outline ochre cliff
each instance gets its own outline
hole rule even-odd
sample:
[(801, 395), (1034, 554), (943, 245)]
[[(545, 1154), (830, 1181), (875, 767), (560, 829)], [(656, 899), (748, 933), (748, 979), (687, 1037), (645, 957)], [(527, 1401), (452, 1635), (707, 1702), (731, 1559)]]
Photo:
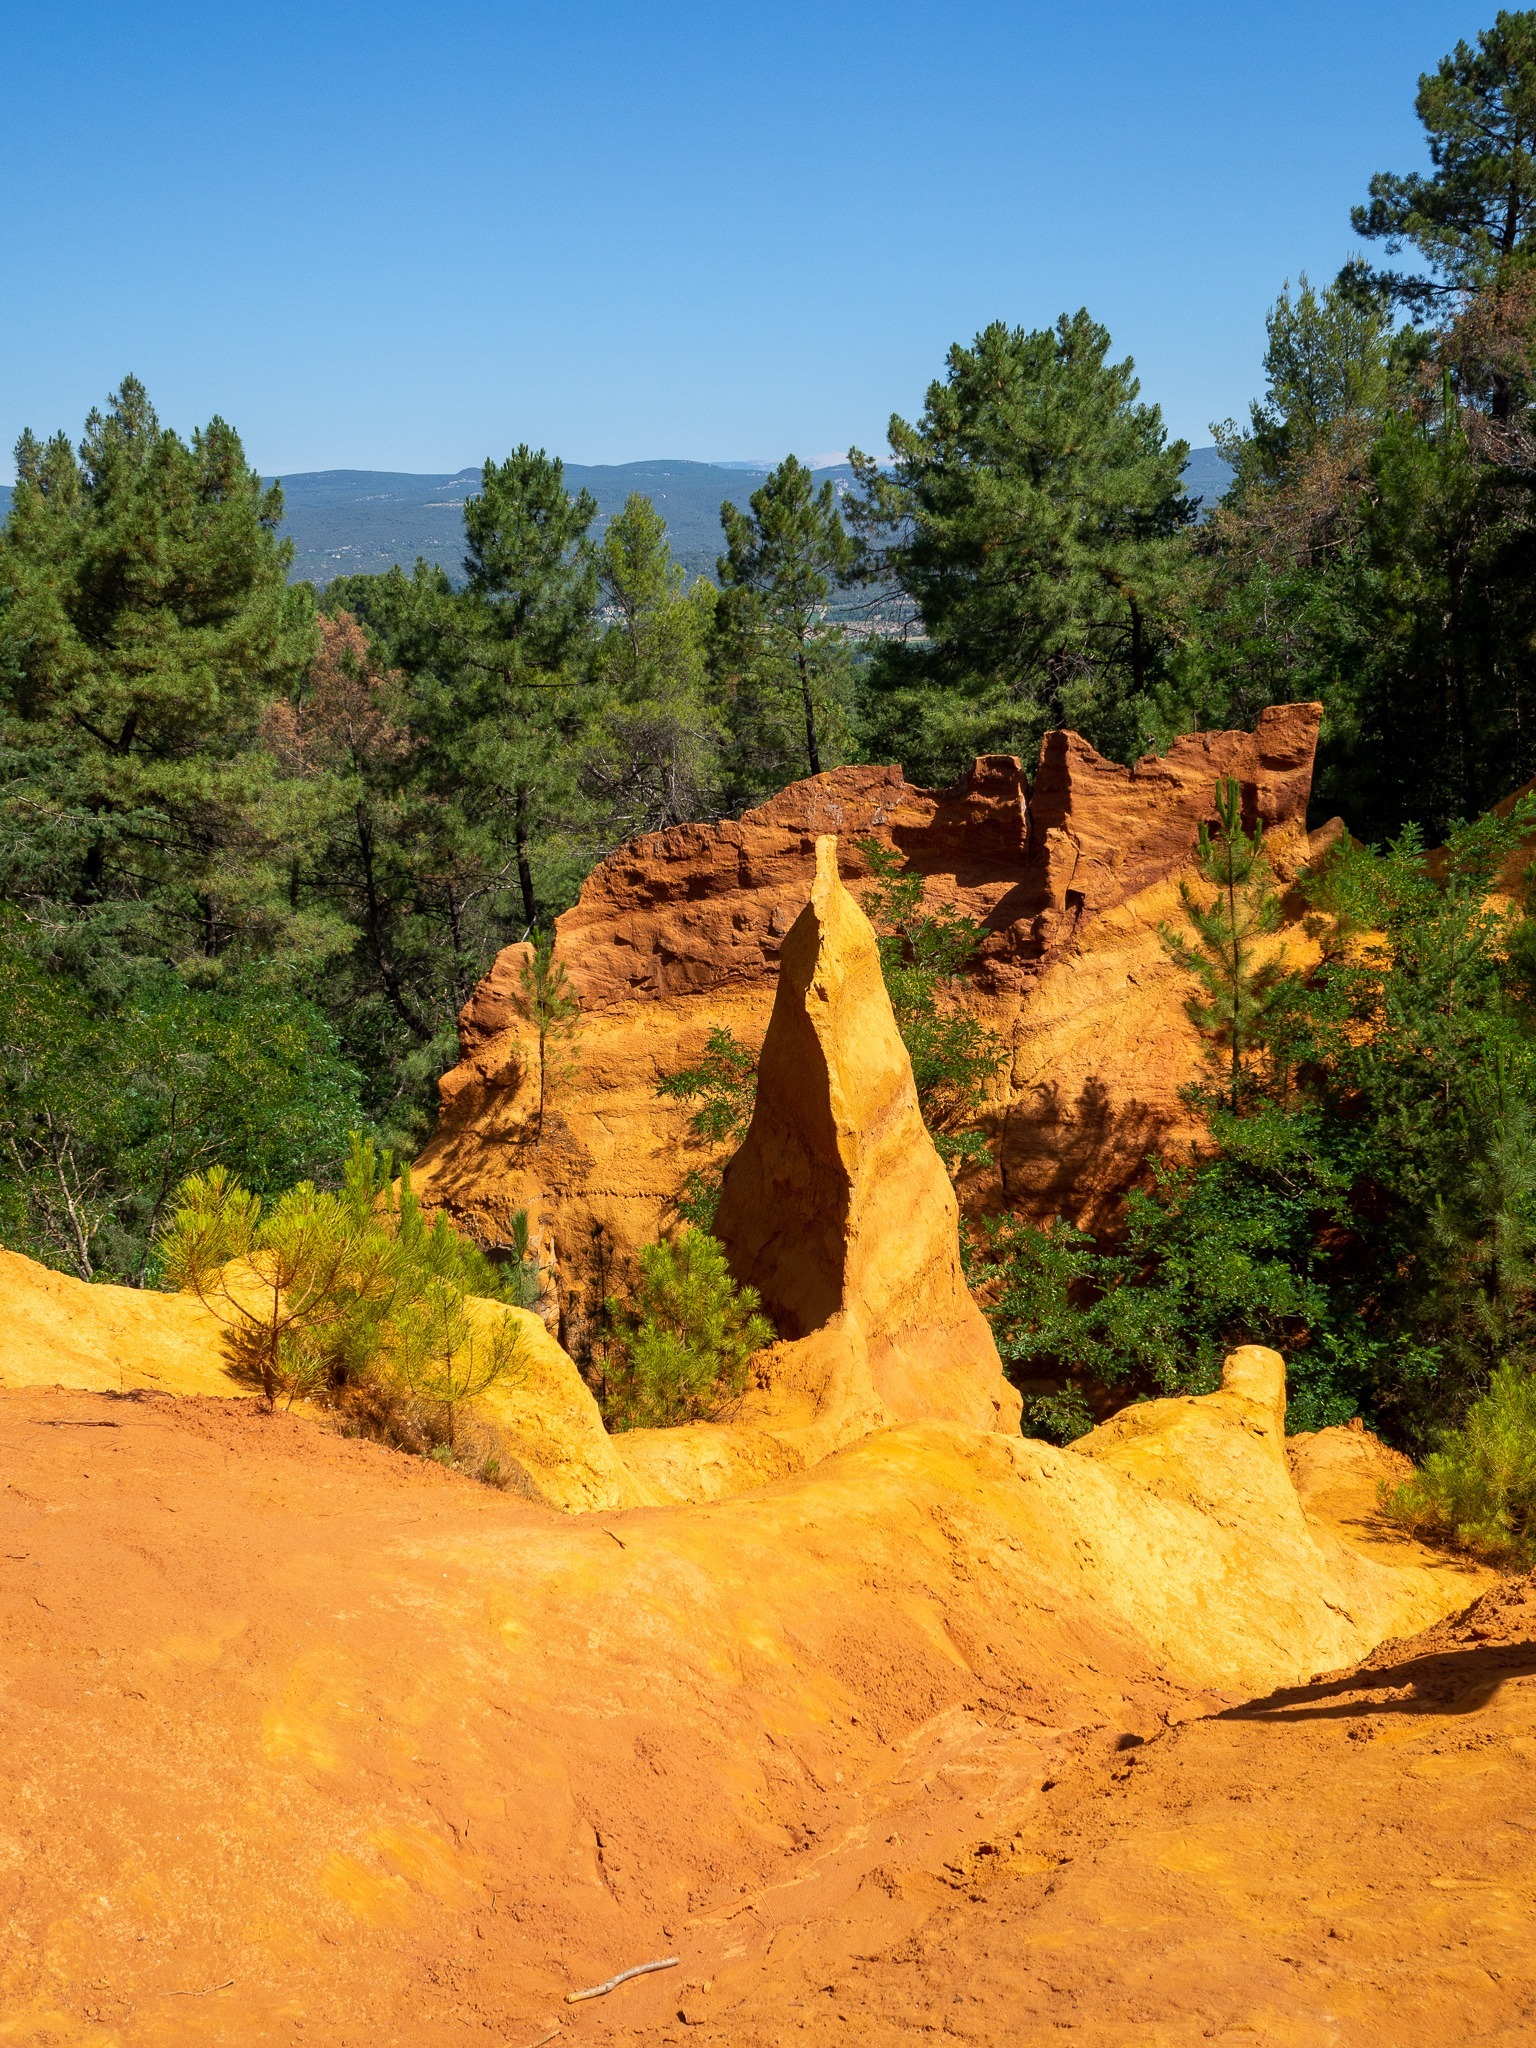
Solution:
[(819, 1463), (833, 1452), (893, 1423), (934, 1419), (1017, 1434), (1021, 1397), (1004, 1377), (989, 1326), (970, 1295), (960, 1263), (956, 1195), (919, 1112), (910, 1062), (896, 1026), (871, 926), (838, 877), (836, 839), (818, 839), (813, 893), (782, 945), (777, 994), (761, 1052), (755, 1112), (746, 1138), (727, 1169), (715, 1226), (737, 1280), (755, 1287), (781, 1339), (753, 1358), (749, 1388), (712, 1423), (624, 1433), (614, 1440), (620, 1459), (653, 1499), (676, 1502), (719, 1499)]
[(875, 934), (838, 876), (836, 838), (818, 839), (813, 894), (783, 943), (777, 995), (762, 1049), (756, 1109), (749, 1132), (726, 1172), (715, 1227), (737, 1278), (756, 1287), (782, 1339), (834, 1334), (859, 1356), (886, 1420), (941, 1419), (1017, 1431), (1020, 1399), (1005, 1381), (987, 1322), (974, 1303), (960, 1268), (955, 1190), (921, 1119), (911, 1069), (884, 986)]
[[(908, 1937), (946, 1941), (938, 1905), (1005, 1854), (1026, 1870), (1060, 1869), (1062, 1783), (1084, 1813), (1121, 1761), (1274, 1685), (1317, 1694), (1316, 1674), (1461, 1609), (1488, 1581), (1372, 1523), (1375, 1482), (1392, 1463), (1361, 1431), (1325, 1432), (1286, 1457), (1282, 1359), (1255, 1346), (1232, 1353), (1218, 1393), (1135, 1405), (1066, 1450), (1018, 1436), (995, 1355), (958, 1274), (955, 1201), (921, 1125), (870, 934), (823, 837), (809, 898), (786, 937), (753, 1130), (728, 1174), (720, 1230), (741, 1274), (759, 1278), (789, 1334), (755, 1362), (755, 1384), (720, 1424), (610, 1438), (569, 1357), (527, 1313), (525, 1369), (485, 1407), (528, 1481), (522, 1499), (254, 1403), (187, 1394), (223, 1391), (217, 1324), (178, 1299), (86, 1287), (11, 1257), (0, 1268), (17, 1358), (0, 1332), (0, 1651), (8, 1765), (0, 1795), (0, 2039), (142, 2047), (194, 2038), (253, 2048), (294, 2040), (551, 2040), (567, 1993), (659, 1955), (679, 1969), (579, 2022), (594, 2041), (653, 2042), (680, 2012), (723, 2047), (842, 2035), (816, 2000), (857, 1957), (885, 1970)], [(998, 2046), (1055, 2037), (1035, 1990), (1016, 1988), (966, 2018), (964, 2037)], [(904, 1973), (871, 2042), (908, 2040), (930, 1985)], [(1102, 1929), (1113, 1884), (1088, 1884), (1077, 1938), (1043, 1937), (1043, 1971)], [(173, 1351), (182, 1397), (158, 1391)], [(1183, 1785), (1164, 1794), (1177, 1838)], [(1240, 1798), (1249, 1765), (1218, 1781)]]
[(967, 1000), (1009, 1051), (984, 1120), (997, 1169), (963, 1177), (960, 1198), (970, 1211), (1004, 1203), (1043, 1220), (1059, 1211), (1090, 1222), (1107, 1214), (1154, 1145), (1177, 1145), (1193, 1134), (1178, 1091), (1197, 1073), (1199, 1051), (1182, 1007), (1183, 981), (1158, 944), (1158, 922), (1174, 916), (1200, 822), (1212, 815), (1218, 779), (1236, 778), (1250, 819), (1263, 819), (1281, 883), (1307, 859), (1305, 819), (1320, 707), (1302, 704), (1267, 709), (1254, 732), (1192, 735), (1130, 769), (1105, 760), (1073, 733), (1047, 735), (1031, 786), (1012, 757), (984, 757), (957, 788), (939, 793), (908, 785), (897, 768), (845, 768), (794, 785), (738, 820), (675, 828), (623, 846), (589, 876), (576, 906), (558, 921), (556, 950), (583, 1008), (572, 1073), (554, 1086), (541, 1140), (536, 1134), (536, 1058), (516, 1000), (522, 948), (503, 952), (460, 1016), (462, 1060), (443, 1080), (440, 1125), (417, 1167), (420, 1190), (492, 1244), (505, 1236), (508, 1211), (526, 1206), (557, 1287), (562, 1334), (579, 1354), (590, 1315), (635, 1247), (659, 1234), (688, 1166), (687, 1107), (658, 1099), (657, 1080), (697, 1058), (716, 1024), (758, 1048), (768, 1026), (782, 949), (813, 888), (817, 838), (836, 834), (841, 875), (856, 897), (870, 877), (856, 842), (874, 836), (926, 877), (930, 901), (973, 915), (989, 934), (972, 966)]

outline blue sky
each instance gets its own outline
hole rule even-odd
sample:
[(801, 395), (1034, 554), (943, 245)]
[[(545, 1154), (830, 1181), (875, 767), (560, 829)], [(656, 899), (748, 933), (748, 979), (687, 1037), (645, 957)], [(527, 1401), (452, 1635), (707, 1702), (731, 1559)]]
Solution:
[(25, 427), (78, 431), (85, 413), (130, 369), (145, 379), (164, 419), (184, 429), (222, 412), (263, 469), (454, 469), (527, 439), (577, 461), (752, 458), (881, 447), (889, 412), (916, 413), (949, 345), (996, 317), (1033, 327), (1083, 303), (1106, 324), (1177, 432), (1205, 443), (1209, 420), (1241, 412), (1257, 386), (1265, 310), (1287, 276), (1327, 277), (1356, 246), (1347, 217), (1372, 171), (1424, 161), (1412, 103), (1417, 74), (1496, 11), (1422, 0), (1106, 5), (987, 0), (759, 0), (749, 6), (314, 0), (115, 5), (12, 0), (4, 15), (7, 204), (0, 211), (0, 262), (10, 301), (0, 334), (0, 447)]

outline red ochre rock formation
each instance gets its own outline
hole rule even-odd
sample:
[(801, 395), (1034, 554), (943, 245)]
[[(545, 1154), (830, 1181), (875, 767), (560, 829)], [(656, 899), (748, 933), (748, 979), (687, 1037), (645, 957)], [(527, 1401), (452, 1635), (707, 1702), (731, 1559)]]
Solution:
[(861, 1383), (854, 1412), (887, 1421), (933, 1417), (986, 1428), (1018, 1429), (1019, 1396), (1005, 1381), (989, 1327), (966, 1286), (959, 1259), (958, 1206), (952, 1184), (921, 1119), (911, 1068), (884, 987), (875, 933), (838, 877), (836, 838), (817, 841), (814, 890), (783, 944), (777, 995), (761, 1053), (756, 1109), (749, 1132), (727, 1169), (715, 1227), (737, 1278), (754, 1286), (791, 1353), (819, 1336), (818, 1357), (840, 1354), (839, 1374)]
[(1006, 1205), (1043, 1220), (1059, 1212), (1090, 1223), (1106, 1216), (1154, 1146), (1177, 1146), (1194, 1134), (1179, 1091), (1198, 1072), (1199, 1048), (1183, 1010), (1184, 980), (1162, 953), (1156, 926), (1178, 913), (1177, 889), (1222, 777), (1239, 781), (1248, 818), (1264, 821), (1277, 874), (1286, 882), (1307, 858), (1305, 813), (1321, 707), (1299, 704), (1266, 709), (1254, 731), (1192, 735), (1130, 769), (1105, 760), (1074, 733), (1047, 734), (1031, 788), (1013, 757), (984, 757), (952, 791), (916, 789), (893, 767), (847, 767), (795, 784), (738, 820), (683, 826), (630, 842), (598, 866), (557, 926), (556, 951), (583, 1006), (574, 1070), (553, 1088), (541, 1142), (535, 1138), (536, 1057), (516, 1002), (522, 948), (504, 950), (461, 1013), (461, 1062), (443, 1079), (441, 1123), (417, 1166), (420, 1191), (492, 1243), (504, 1234), (507, 1211), (525, 1206), (559, 1289), (563, 1333), (579, 1350), (588, 1316), (636, 1247), (659, 1234), (689, 1164), (686, 1106), (658, 1099), (657, 1080), (698, 1057), (711, 1027), (724, 1024), (755, 1048), (767, 1028), (783, 945), (812, 892), (818, 837), (836, 835), (841, 873), (856, 894), (870, 874), (856, 842), (877, 837), (927, 878), (930, 900), (973, 915), (989, 932), (972, 969), (968, 1000), (1010, 1052), (983, 1121), (998, 1165), (991, 1175), (967, 1175), (960, 1194), (968, 1210)]
[[(787, 939), (754, 1131), (730, 1171), (720, 1227), (741, 1272), (759, 1276), (787, 1329), (730, 1422), (609, 1439), (571, 1361), (527, 1313), (528, 1367), (482, 1414), (506, 1434), (533, 1497), (521, 1500), (248, 1401), (186, 1397), (225, 1391), (216, 1323), (183, 1299), (84, 1286), (9, 1255), (0, 1261), (0, 1664), (8, 1766), (0, 1796), (0, 2038), (151, 2045), (194, 2032), (242, 2048), (291, 2039), (296, 2017), (325, 2040), (549, 2039), (565, 1993), (660, 1953), (683, 1959), (677, 1984), (646, 1984), (588, 2023), (613, 2042), (655, 2037), (681, 2007), (725, 2042), (763, 2042), (753, 2011), (788, 1982), (797, 1999), (866, 1954), (880, 1960), (998, 1845), (1041, 1870), (1063, 1780), (1266, 1687), (1297, 1685), (1463, 1607), (1490, 1575), (1446, 1562), (1370, 1520), (1376, 1481), (1392, 1464), (1361, 1431), (1326, 1431), (1286, 1456), (1282, 1359), (1257, 1346), (1232, 1353), (1218, 1393), (1137, 1404), (1065, 1450), (1011, 1433), (994, 1354), (957, 1273), (955, 1202), (920, 1125), (869, 931), (822, 842), (812, 896)], [(965, 2031), (983, 2042), (1027, 2042), (1036, 1993), (1015, 1988)], [(908, 1980), (890, 2008), (893, 2043), (926, 1990)]]

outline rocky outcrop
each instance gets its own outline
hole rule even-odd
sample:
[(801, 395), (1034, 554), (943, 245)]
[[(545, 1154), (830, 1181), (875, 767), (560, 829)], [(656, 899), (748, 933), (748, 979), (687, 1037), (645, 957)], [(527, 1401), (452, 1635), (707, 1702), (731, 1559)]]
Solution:
[(1240, 782), (1248, 816), (1263, 819), (1282, 882), (1307, 859), (1305, 812), (1321, 708), (1294, 704), (1266, 710), (1254, 731), (1192, 735), (1131, 768), (1107, 761), (1072, 733), (1047, 735), (1031, 788), (1014, 758), (984, 757), (952, 791), (921, 790), (891, 767), (845, 767), (794, 785), (738, 820), (680, 827), (631, 842), (596, 868), (557, 928), (556, 950), (583, 1005), (574, 1072), (555, 1089), (541, 1138), (535, 1137), (533, 1059), (517, 1003), (518, 948), (503, 952), (460, 1016), (462, 1060), (443, 1080), (441, 1124), (417, 1166), (420, 1190), (492, 1244), (504, 1235), (508, 1210), (526, 1207), (557, 1286), (563, 1337), (579, 1352), (587, 1319), (637, 1246), (659, 1234), (688, 1165), (687, 1108), (657, 1098), (657, 1080), (698, 1057), (711, 1028), (722, 1024), (755, 1048), (764, 1039), (785, 941), (812, 892), (817, 837), (836, 834), (841, 878), (856, 897), (870, 876), (857, 842), (877, 838), (925, 876), (931, 901), (977, 918), (988, 934), (973, 967), (968, 1001), (1009, 1050), (984, 1122), (996, 1167), (961, 1182), (967, 1210), (1006, 1205), (1043, 1219), (1060, 1212), (1090, 1222), (1108, 1214), (1153, 1147), (1176, 1147), (1193, 1133), (1179, 1090), (1198, 1072), (1199, 1049), (1182, 1007), (1183, 982), (1158, 945), (1158, 921), (1177, 914), (1177, 890), (1221, 777)]
[[(84, 1283), (0, 1247), (0, 1389), (51, 1387), (138, 1397), (156, 1394), (248, 1399), (224, 1370), (223, 1324), (191, 1295)], [(566, 1512), (642, 1505), (671, 1497), (634, 1476), (606, 1433), (596, 1402), (573, 1364), (533, 1313), (481, 1300), (471, 1305), (478, 1320), (506, 1317), (519, 1326), (521, 1341), (513, 1370), (474, 1405), (475, 1423), (487, 1449), (495, 1454), (513, 1490)]]
[(233, 1394), (237, 1392), (221, 1368), (220, 1325), (192, 1296), (85, 1282), (49, 1269), (18, 1253), (0, 1247), (0, 1387), (59, 1386), (106, 1393)]
[[(1006, 1383), (988, 1326), (969, 1293), (959, 1263), (957, 1197), (920, 1116), (912, 1073), (884, 985), (875, 934), (838, 876), (836, 838), (820, 837), (812, 896), (783, 942), (776, 999), (761, 1053), (756, 1110), (747, 1137), (727, 1169), (715, 1227), (737, 1279), (755, 1286), (782, 1339), (822, 1339), (815, 1354), (825, 1361), (841, 1345), (854, 1414), (889, 1420), (935, 1418), (1018, 1431), (1019, 1397)], [(798, 1378), (805, 1363), (790, 1344), (777, 1355), (782, 1383)]]

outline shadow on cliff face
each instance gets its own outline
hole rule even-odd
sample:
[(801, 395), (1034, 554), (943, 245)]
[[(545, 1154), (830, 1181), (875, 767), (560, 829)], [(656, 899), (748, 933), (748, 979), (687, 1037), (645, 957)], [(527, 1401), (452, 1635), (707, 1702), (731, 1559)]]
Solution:
[(1169, 1116), (1154, 1106), (1134, 1099), (1118, 1101), (1102, 1079), (1091, 1075), (1072, 1099), (1057, 1080), (1042, 1084), (1031, 1099), (1010, 1104), (1002, 1120), (998, 1149), (1001, 1203), (1040, 1214), (1051, 1207), (1081, 1227), (1099, 1230), (1115, 1224), (1124, 1190), (1145, 1180), (1147, 1155), (1161, 1150), (1171, 1127)]

